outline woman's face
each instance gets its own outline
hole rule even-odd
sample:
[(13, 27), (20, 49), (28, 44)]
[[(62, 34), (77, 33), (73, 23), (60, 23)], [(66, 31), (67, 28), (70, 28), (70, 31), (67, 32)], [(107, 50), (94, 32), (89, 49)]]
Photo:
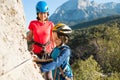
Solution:
[(38, 16), (42, 22), (44, 22), (48, 16), (48, 13), (46, 12), (44, 13), (40, 12), (39, 14), (38, 12)]
[(59, 46), (61, 43), (61, 39), (59, 39), (56, 32), (53, 32), (53, 41), (54, 41), (56, 46)]

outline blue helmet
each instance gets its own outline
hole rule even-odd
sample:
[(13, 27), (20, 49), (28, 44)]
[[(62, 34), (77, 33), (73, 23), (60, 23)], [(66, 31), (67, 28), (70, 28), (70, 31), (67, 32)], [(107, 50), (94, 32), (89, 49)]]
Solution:
[(39, 1), (36, 6), (36, 10), (37, 14), (39, 12), (48, 12), (48, 6), (46, 2), (44, 1)]

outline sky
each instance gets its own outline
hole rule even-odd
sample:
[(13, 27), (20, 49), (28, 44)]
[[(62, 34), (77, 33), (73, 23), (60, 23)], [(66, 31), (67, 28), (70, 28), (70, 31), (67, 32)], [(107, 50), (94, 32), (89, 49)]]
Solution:
[[(28, 26), (31, 20), (37, 19), (36, 18), (36, 9), (35, 9), (37, 2), (41, 1), (42, 0), (22, 0), (23, 7), (24, 9), (26, 22), (26, 26)], [(68, 1), (69, 0), (44, 0), (42, 1), (47, 1), (46, 2), (48, 5), (49, 9), (49, 13), (51, 16), (53, 12), (60, 6), (64, 3)], [(101, 3), (112, 2), (116, 2), (120, 3), (120, 0), (89, 0), (91, 1), (95, 1), (97, 3)]]

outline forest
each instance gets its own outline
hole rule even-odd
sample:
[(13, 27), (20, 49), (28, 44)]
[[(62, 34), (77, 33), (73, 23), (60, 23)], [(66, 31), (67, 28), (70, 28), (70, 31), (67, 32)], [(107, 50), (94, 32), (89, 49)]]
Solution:
[[(73, 31), (73, 32), (70, 36), (70, 40), (68, 44), (71, 48), (72, 53), (70, 61), (74, 75), (74, 80), (119, 80), (120, 78), (120, 41), (120, 16), (116, 15), (118, 16), (112, 16), (99, 19), (88, 22), (81, 23), (77, 25), (73, 26), (72, 25)], [(82, 27), (81, 25), (82, 23)]]

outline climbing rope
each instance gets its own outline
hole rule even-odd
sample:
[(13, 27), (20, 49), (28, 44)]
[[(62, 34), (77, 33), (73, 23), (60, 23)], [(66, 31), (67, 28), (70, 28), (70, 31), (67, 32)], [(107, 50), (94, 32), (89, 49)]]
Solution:
[(1, 74), (0, 77), (1, 77), (7, 74), (17, 68), (30, 60), (32, 59), (30, 58), (28, 59), (27, 59), (19, 64), (15, 66), (9, 70)]

